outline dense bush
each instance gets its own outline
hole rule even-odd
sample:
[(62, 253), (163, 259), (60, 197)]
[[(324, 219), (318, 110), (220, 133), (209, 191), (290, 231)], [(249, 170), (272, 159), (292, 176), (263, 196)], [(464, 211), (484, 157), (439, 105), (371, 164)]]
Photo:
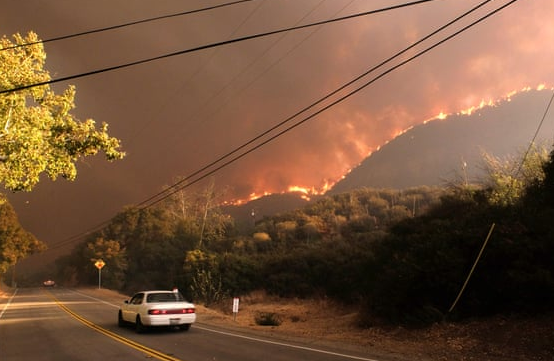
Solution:
[[(545, 178), (523, 184), (531, 184), (519, 199), (512, 197), (509, 202), (499, 202), (503, 192), (511, 189), (491, 189), (465, 186), (451, 189), (421, 188), (401, 191), (364, 189), (323, 198), (301, 209), (258, 220), (251, 234), (238, 234), (229, 218), (217, 212), (206, 199), (193, 206), (179, 206), (180, 214), (172, 211), (175, 204), (165, 204), (149, 209), (129, 209), (116, 218), (107, 228), (76, 249), (72, 261), (65, 261), (64, 269), (76, 272), (80, 281), (92, 282), (94, 272), (81, 266), (93, 257), (110, 256), (118, 269), (113, 279), (126, 288), (169, 287), (176, 286), (190, 298), (209, 304), (223, 297), (240, 296), (259, 289), (284, 297), (329, 297), (340, 302), (361, 305), (360, 324), (367, 326), (379, 321), (417, 326), (436, 322), (446, 317), (455, 319), (499, 313), (552, 311), (554, 302), (554, 168), (552, 155), (545, 167)], [(454, 309), (450, 311), (483, 245), (492, 224), (495, 228)]]
[[(554, 173), (545, 172), (546, 176), (542, 182), (538, 182), (519, 202), (500, 206), (488, 202), (487, 190), (471, 191), (465, 194), (457, 193), (445, 197), (424, 216), (402, 221), (393, 227), (388, 235), (375, 245), (375, 258), (368, 260), (373, 278), (366, 289), (363, 324), (371, 324), (377, 317), (389, 322), (419, 325), (434, 322), (443, 317), (459, 317), (482, 316), (503, 313), (532, 313), (552, 311), (554, 303), (554, 242), (552, 220), (554, 204), (545, 202), (549, 197), (540, 197), (542, 190), (547, 191), (554, 182)], [(486, 238), (487, 233), (493, 222), (496, 226), (453, 312), (449, 311), (468, 275)], [(545, 167), (551, 170), (554, 156)]]

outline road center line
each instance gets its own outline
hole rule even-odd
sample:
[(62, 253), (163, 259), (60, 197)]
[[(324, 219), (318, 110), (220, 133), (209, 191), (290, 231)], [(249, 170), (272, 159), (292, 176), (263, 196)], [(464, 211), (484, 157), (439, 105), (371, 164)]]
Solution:
[(183, 361), (176, 358), (150, 348), (146, 346), (126, 338), (99, 326), (79, 315), (71, 310), (55, 297), (52, 293), (48, 292), (51, 298), (55, 301), (58, 306), (72, 317), (85, 325), (90, 328), (102, 334), (130, 347), (140, 351), (150, 356), (159, 360), (166, 361)]
[[(305, 346), (300, 346), (282, 342), (278, 342), (242, 335), (234, 333), (216, 330), (200, 326), (197, 322), (194, 327), (209, 332), (222, 334), (228, 336), (241, 338), (246, 339), (253, 341), (276, 345), (284, 347), (306, 350), (311, 352), (331, 355), (349, 359), (365, 361), (381, 361), (381, 360), (356, 356), (340, 353), (322, 350)], [(70, 290), (85, 297), (86, 297), (111, 306), (117, 308), (120, 307), (111, 303), (86, 294), (74, 290)]]

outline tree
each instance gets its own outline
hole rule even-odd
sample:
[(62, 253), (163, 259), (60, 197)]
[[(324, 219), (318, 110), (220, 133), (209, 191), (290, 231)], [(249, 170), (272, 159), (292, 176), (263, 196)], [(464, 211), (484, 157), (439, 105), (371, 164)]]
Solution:
[(5, 200), (0, 203), (0, 276), (4, 274), (10, 266), (14, 266), (18, 261), (29, 255), (45, 250), (46, 248), (45, 244), (39, 241), (31, 234), (25, 231), (18, 222), (16, 213), (10, 204)]
[(225, 233), (226, 227), (230, 220), (220, 212), (217, 202), (218, 195), (215, 191), (215, 184), (212, 180), (206, 188), (198, 200), (201, 216), (200, 238), (198, 244), (198, 248), (202, 248), (205, 242), (221, 239)]
[(535, 181), (541, 182), (544, 178), (544, 173), (543, 166), (548, 159), (548, 152), (546, 147), (533, 144), (524, 155), (519, 155), (505, 159), (501, 159), (486, 153), (483, 154), (484, 169), (486, 173), (485, 185), (489, 190), (489, 194), (488, 198), (490, 203), (504, 206), (515, 204)]
[(14, 43), (4, 36), (0, 40), (0, 107), (0, 181), (7, 189), (15, 191), (30, 191), (40, 181), (40, 175), (44, 173), (54, 181), (59, 175), (69, 180), (75, 180), (77, 173), (75, 162), (82, 157), (96, 154), (100, 151), (104, 152), (108, 160), (121, 159), (125, 154), (120, 150), (120, 141), (107, 133), (108, 125), (104, 122), (98, 131), (94, 120), (79, 121), (70, 112), (74, 108), (75, 88), (70, 85), (62, 94), (56, 95), (48, 84), (12, 91), (11, 90), (39, 83), (47, 82), (51, 79), (49, 73), (44, 68), (46, 56), (43, 46), (36, 34), (31, 32), (25, 37), (18, 34), (13, 35)]
[[(544, 176), (542, 179), (536, 179), (531, 188), (531, 198), (527, 201), (531, 201), (537, 206), (539, 205), (547, 209), (552, 210), (554, 207), (554, 149), (550, 153), (549, 157), (544, 163), (542, 167), (543, 172)], [(550, 222), (545, 223), (550, 225)]]
[(220, 301), (223, 296), (221, 277), (217, 271), (217, 259), (215, 254), (209, 253), (196, 249), (186, 253), (184, 265), (184, 270), (190, 280), (190, 289), (192, 296), (196, 299), (202, 300), (206, 306), (216, 302)]
[(103, 269), (103, 275), (104, 283), (109, 287), (119, 289), (124, 285), (125, 279), (125, 271), (127, 270), (128, 264), (126, 250), (121, 247), (120, 243), (114, 240), (106, 240), (102, 237), (98, 237), (92, 242), (87, 243), (87, 247), (83, 250), (85, 258), (88, 257), (89, 260), (87, 269), (93, 270), (92, 264), (101, 259), (106, 262), (107, 267)]

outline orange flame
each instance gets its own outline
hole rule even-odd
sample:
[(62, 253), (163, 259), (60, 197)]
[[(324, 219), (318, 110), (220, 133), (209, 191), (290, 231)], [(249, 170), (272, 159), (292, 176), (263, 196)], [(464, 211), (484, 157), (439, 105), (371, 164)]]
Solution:
[(442, 120), (446, 119), (448, 115), (445, 113), (441, 111), (436, 117), (437, 119)]
[[(494, 101), (492, 99), (482, 100), (476, 105), (471, 106), (455, 113), (448, 113), (444, 111), (440, 111), (438, 115), (424, 121), (423, 124), (433, 121), (446, 119), (452, 115), (470, 115), (486, 107), (493, 107), (498, 106), (501, 102), (510, 101), (513, 96), (519, 93), (533, 90), (533, 87), (524, 87), (524, 89), (511, 91), (498, 100)], [(299, 193), (302, 199), (309, 201), (311, 196), (324, 194), (334, 186), (339, 181), (345, 178), (347, 174), (353, 170), (349, 168), (340, 178), (334, 181), (326, 180), (324, 184), (318, 189), (314, 186), (310, 187), (306, 187), (295, 185), (289, 186), (286, 191), (279, 192), (282, 194), (287, 193)], [(226, 204), (239, 205), (273, 194), (267, 191), (262, 193), (251, 193), (247, 200), (237, 200), (226, 202)], [(413, 126), (402, 129), (396, 129), (391, 132), (391, 139), (378, 146), (366, 156), (370, 156), (374, 151), (378, 151), (385, 145), (395, 138), (411, 130)], [(539, 84), (535, 89), (539, 91), (547, 89), (546, 84)]]

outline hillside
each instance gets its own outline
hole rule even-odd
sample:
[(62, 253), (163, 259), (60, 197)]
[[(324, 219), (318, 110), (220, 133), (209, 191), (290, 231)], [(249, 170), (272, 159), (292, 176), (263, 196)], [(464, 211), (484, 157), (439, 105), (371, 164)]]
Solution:
[(247, 231), (253, 227), (255, 222), (260, 220), (266, 216), (271, 216), (283, 212), (304, 207), (308, 202), (298, 193), (285, 193), (283, 194), (276, 194), (265, 196), (241, 205), (230, 205), (222, 207), (223, 213), (228, 214), (237, 222), (237, 227), (243, 231)]
[[(470, 115), (457, 114), (416, 126), (384, 145), (365, 159), (330, 190), (327, 195), (337, 194), (364, 187), (375, 188), (403, 189), (425, 185), (430, 186), (440, 186), (465, 176), (469, 182), (478, 180), (481, 175), (483, 151), (498, 157), (504, 157), (517, 154), (528, 146), (535, 133), (543, 116), (547, 102), (551, 94), (546, 91), (529, 91), (519, 93), (493, 106), (486, 106)], [(242, 205), (224, 207), (223, 211), (234, 217), (244, 230), (255, 220), (306, 206), (308, 202), (295, 193), (269, 195)], [(544, 120), (536, 141), (547, 146), (552, 145), (554, 132), (554, 115), (550, 114)], [(312, 197), (313, 201), (319, 197)]]
[[(465, 171), (469, 182), (479, 178), (482, 161), (481, 155), (483, 151), (499, 157), (516, 154), (527, 147), (535, 134), (545, 111), (551, 93), (546, 91), (529, 91), (514, 95), (511, 99), (502, 101), (495, 106), (487, 106), (469, 115), (452, 115), (443, 120), (436, 120), (414, 127), (391, 141), (372, 154), (342, 180), (335, 185), (329, 193), (335, 194), (362, 187), (388, 188), (401, 189), (423, 185), (440, 185), (464, 175), (463, 163), (467, 164)], [(537, 142), (545, 141), (547, 146), (551, 146), (554, 132), (554, 116), (552, 112), (544, 121), (537, 138)]]

